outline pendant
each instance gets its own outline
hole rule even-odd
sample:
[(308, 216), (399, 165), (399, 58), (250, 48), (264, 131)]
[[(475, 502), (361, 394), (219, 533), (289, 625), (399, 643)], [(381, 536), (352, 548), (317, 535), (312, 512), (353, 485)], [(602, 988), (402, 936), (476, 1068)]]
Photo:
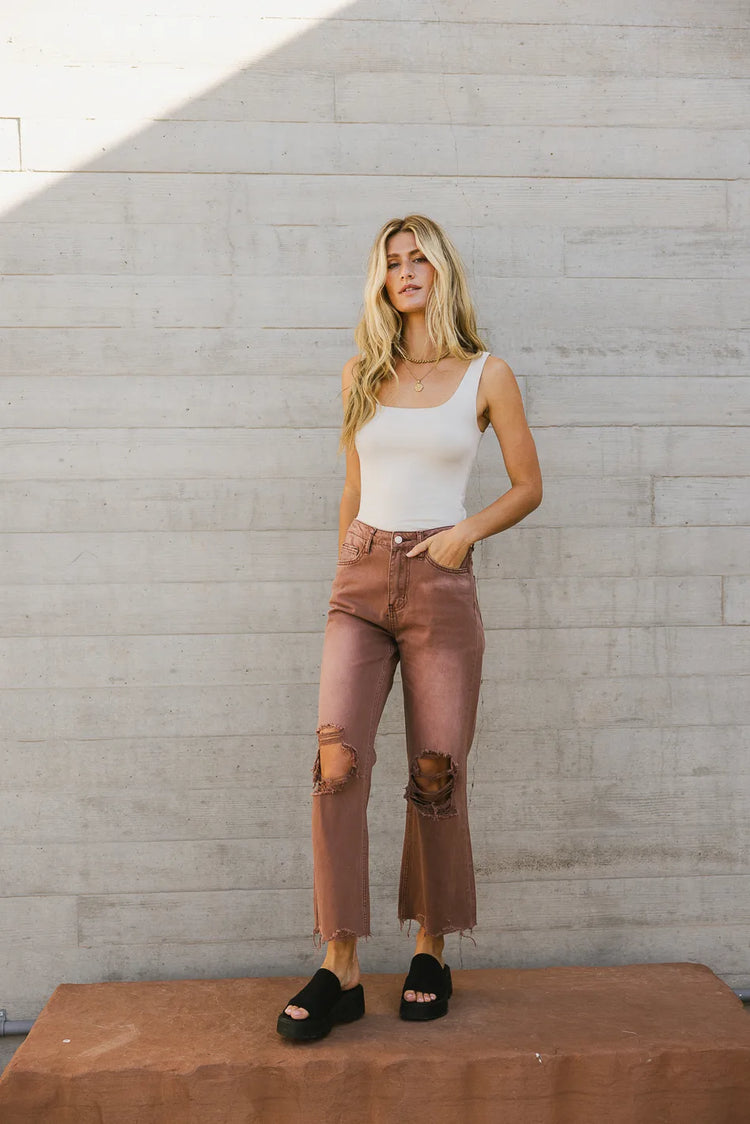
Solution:
[(421, 380), (420, 381), (419, 379), (415, 385), (415, 391), (420, 392), (423, 390), (423, 386)]

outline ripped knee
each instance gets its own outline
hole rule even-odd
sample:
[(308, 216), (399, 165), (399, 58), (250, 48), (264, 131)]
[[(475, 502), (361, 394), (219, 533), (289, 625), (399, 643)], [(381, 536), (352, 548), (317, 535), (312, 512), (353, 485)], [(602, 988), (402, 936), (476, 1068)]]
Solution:
[(450, 755), (428, 750), (412, 762), (409, 780), (405, 792), (405, 798), (411, 802), (419, 813), (427, 816), (440, 817), (457, 815), (454, 799), (454, 790), (457, 767), (453, 759)]
[(318, 749), (313, 767), (313, 795), (334, 793), (342, 789), (358, 772), (357, 751), (343, 740), (344, 727), (330, 723), (319, 725), (316, 731), (318, 739)]

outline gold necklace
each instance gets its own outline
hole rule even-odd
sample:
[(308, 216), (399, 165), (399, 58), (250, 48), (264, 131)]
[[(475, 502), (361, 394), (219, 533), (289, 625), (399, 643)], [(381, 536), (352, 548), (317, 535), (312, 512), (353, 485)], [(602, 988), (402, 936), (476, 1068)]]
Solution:
[[(414, 360), (407, 356), (404, 350), (400, 349), (405, 362), (407, 371), (413, 379), (414, 377), (408, 366), (408, 362), (412, 362), (420, 364), (430, 363), (434, 363), (432, 370), (436, 368), (439, 363), (447, 354), (446, 352), (435, 360)], [(423, 384), (423, 379), (427, 375), (423, 375), (415, 381), (414, 391), (420, 392), (424, 389)], [(432, 373), (431, 371), (425, 374)]]

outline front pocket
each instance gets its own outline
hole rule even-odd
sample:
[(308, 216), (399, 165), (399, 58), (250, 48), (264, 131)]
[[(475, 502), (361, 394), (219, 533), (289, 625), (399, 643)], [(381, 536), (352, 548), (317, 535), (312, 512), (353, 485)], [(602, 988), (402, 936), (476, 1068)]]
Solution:
[(442, 572), (453, 574), (460, 574), (469, 572), (472, 547), (470, 546), (464, 559), (460, 567), (448, 567), (441, 564), (436, 561), (429, 552), (429, 547), (423, 552), (428, 562), (436, 569)]
[(358, 540), (350, 539), (346, 539), (342, 544), (338, 559), (338, 565), (347, 565), (357, 562), (362, 555), (363, 551), (363, 546)]

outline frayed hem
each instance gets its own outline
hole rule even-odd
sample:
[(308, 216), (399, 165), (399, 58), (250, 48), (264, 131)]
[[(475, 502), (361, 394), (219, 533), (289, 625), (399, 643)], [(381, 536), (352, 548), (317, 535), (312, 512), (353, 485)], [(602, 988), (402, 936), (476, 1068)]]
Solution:
[[(446, 936), (454, 933), (458, 933), (460, 939), (465, 938), (472, 941), (476, 948), (476, 941), (472, 934), (476, 924), (467, 927), (455, 926), (450, 924), (434, 933), (424, 933), (428, 936)], [(400, 931), (403, 931), (404, 925), (408, 923), (407, 938), (411, 936), (411, 927), (412, 923), (417, 924), (425, 929), (425, 920), (423, 914), (413, 918), (399, 918)]]
[(369, 940), (372, 934), (369, 930), (365, 933), (359, 934), (352, 930), (347, 928), (340, 928), (333, 931), (331, 936), (324, 936), (320, 929), (314, 929), (312, 935), (313, 944), (316, 949), (320, 949), (323, 944), (331, 940), (344, 939)]

